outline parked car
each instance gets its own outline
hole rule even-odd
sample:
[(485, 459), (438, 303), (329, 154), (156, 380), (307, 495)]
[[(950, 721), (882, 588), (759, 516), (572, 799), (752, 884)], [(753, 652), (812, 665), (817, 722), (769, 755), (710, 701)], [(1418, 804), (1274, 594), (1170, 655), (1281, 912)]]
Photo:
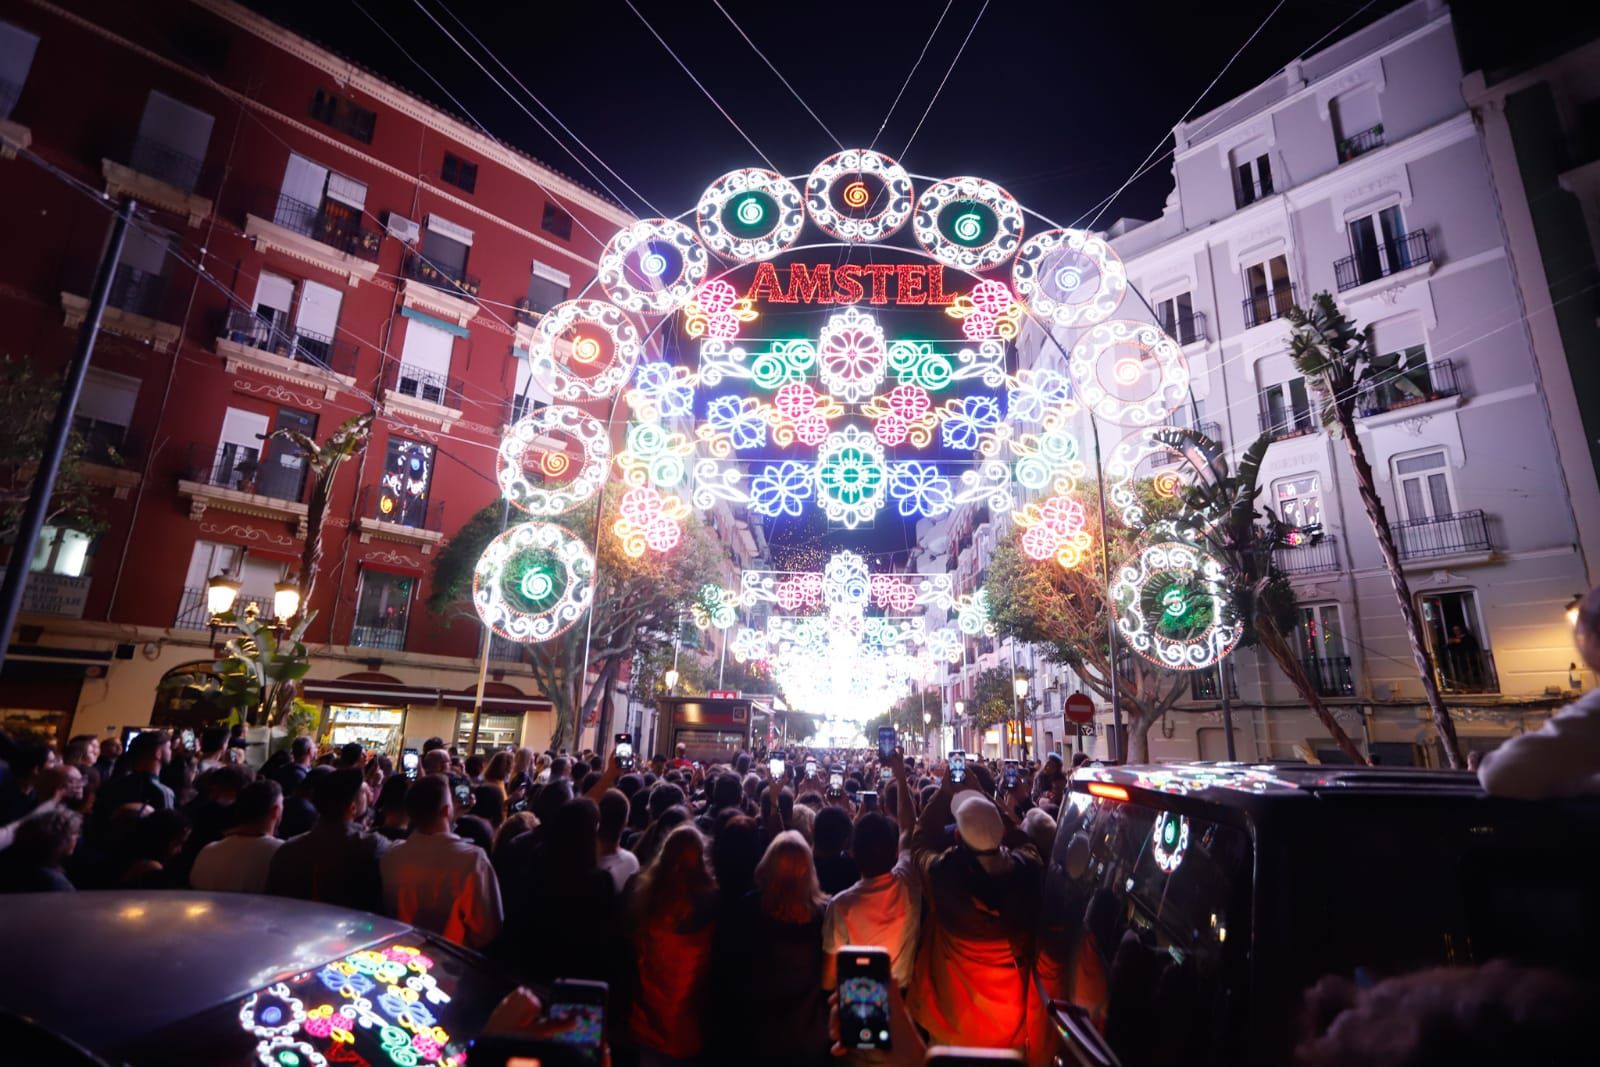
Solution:
[(1431, 966), (1479, 963), (1495, 957), (1559, 968), (1592, 981), (1600, 971), (1600, 894), (1586, 855), (1600, 840), (1600, 802), (1530, 803), (1487, 797), (1469, 773), (1307, 765), (1186, 764), (1079, 769), (1071, 784), (1047, 871), (1039, 944), (1039, 977), (1066, 1064), (1282, 1064), (1303, 1033), (1303, 995), (1321, 976), (1338, 974), (1361, 984)]
[(481, 958), (413, 927), (374, 915), (276, 897), (163, 891), (30, 894), (4, 898), (5, 964), (0, 973), (0, 1062), (23, 1064), (189, 1064), (296, 1067), (338, 1063), (439, 1064), (464, 1053), (512, 984)]

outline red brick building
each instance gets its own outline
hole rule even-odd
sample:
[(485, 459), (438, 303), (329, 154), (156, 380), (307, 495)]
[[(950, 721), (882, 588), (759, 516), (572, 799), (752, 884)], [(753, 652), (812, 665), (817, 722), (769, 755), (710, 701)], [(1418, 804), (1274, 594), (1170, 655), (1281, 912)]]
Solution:
[[(0, 350), (52, 373), (68, 361), (116, 200), (132, 196), (144, 209), (121, 254), (106, 319), (78, 411), (93, 454), (122, 459), (91, 468), (104, 487), (101, 535), (51, 527), (39, 548), (0, 694), (8, 721), (103, 735), (150, 722), (162, 676), (209, 659), (205, 581), (223, 571), (242, 581), (241, 601), (265, 598), (297, 569), (305, 531), (306, 473), (292, 450), (262, 436), (289, 426), (323, 439), (351, 415), (378, 412), (366, 454), (340, 470), (313, 607), (316, 666), (308, 694), (350, 725), (339, 736), (412, 743), (457, 731), (476, 684), (477, 625), (446, 626), (424, 609), (434, 556), (454, 529), (495, 498), (494, 451), (527, 370), (518, 352), (537, 313), (590, 281), (602, 243), (630, 217), (611, 202), (346, 60), (227, 0), (47, 3), (11, 3), (0, 25), (0, 209), (11, 254), (0, 258)], [(495, 661), (484, 740), (541, 742), (550, 717), (525, 670)]]

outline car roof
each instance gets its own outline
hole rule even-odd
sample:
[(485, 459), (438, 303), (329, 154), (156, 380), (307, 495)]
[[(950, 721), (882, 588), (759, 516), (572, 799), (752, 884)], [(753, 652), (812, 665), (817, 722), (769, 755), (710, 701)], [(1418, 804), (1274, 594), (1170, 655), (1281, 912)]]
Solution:
[(183, 892), (162, 890), (19, 894), (4, 898), (6, 967), (0, 968), (0, 1010), (22, 1016), (101, 1053), (137, 1036), (163, 1028), (279, 980), (412, 928), (373, 914), (296, 900), (245, 894)]
[(1073, 772), (1072, 790), (1107, 796), (1106, 786), (1128, 791), (1130, 799), (1139, 793), (1191, 796), (1231, 807), (1257, 807), (1311, 797), (1323, 798), (1389, 796), (1484, 796), (1475, 773), (1396, 766), (1362, 766), (1277, 762), (1186, 762), (1180, 763), (1112, 766), (1086, 765)]

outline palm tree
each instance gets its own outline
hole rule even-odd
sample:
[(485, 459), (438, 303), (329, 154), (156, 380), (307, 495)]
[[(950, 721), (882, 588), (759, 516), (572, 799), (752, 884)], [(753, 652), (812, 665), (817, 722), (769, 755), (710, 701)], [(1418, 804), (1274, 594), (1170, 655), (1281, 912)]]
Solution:
[(1345, 442), (1361, 500), (1388, 571), (1435, 728), (1450, 766), (1458, 769), (1465, 766), (1450, 716), (1443, 702), (1425, 642), (1423, 630), (1368, 459), (1356, 432), (1355, 413), (1358, 394), (1363, 386), (1387, 384), (1408, 391), (1417, 387), (1374, 354), (1371, 329), (1361, 330), (1338, 309), (1330, 293), (1317, 293), (1309, 310), (1294, 306), (1286, 315), (1294, 330), (1291, 340), (1291, 355), (1296, 367), (1319, 394), (1323, 424)]
[(289, 429), (278, 429), (266, 439), (282, 437), (297, 446), (314, 477), (311, 493), (308, 501), (307, 534), (302, 554), (299, 580), (301, 597), (298, 618), (306, 618), (322, 554), (322, 533), (337, 471), (344, 460), (361, 452), (368, 438), (375, 414), (369, 412), (351, 418), (339, 426), (329, 438), (320, 444), (308, 435)]
[(1270, 510), (1264, 509), (1266, 521), (1261, 523), (1255, 502), (1261, 491), (1258, 480), (1260, 465), (1272, 437), (1264, 434), (1245, 450), (1235, 472), (1229, 473), (1226, 454), (1219, 444), (1194, 429), (1170, 429), (1156, 432), (1156, 438), (1184, 456), (1194, 472), (1182, 496), (1183, 510), (1175, 521), (1181, 535), (1206, 546), (1224, 562), (1237, 616), (1244, 624), (1241, 646), (1259, 645), (1270, 655), (1341, 750), (1351, 760), (1361, 765), (1368, 762), (1336, 719), (1307, 674), (1288, 637), (1298, 621), (1298, 600), (1290, 583), (1275, 567), (1273, 550), (1282, 544), (1284, 528)]

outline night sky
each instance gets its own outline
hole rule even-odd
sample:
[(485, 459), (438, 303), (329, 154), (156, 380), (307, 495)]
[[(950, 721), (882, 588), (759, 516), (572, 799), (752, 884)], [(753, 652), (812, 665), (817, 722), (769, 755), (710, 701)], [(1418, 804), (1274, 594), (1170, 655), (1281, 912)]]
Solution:
[[(1066, 225), (1119, 187), (1276, 6), (1275, 0), (1185, 6), (992, 0), (973, 30), (983, 0), (954, 0), (877, 144), (913, 172), (943, 177), (970, 172), (1000, 182), (1026, 206)], [(425, 9), (476, 52), (455, 18), (462, 20), (531, 91), (662, 214), (675, 215), (691, 207), (708, 181), (735, 167), (761, 164), (757, 155), (622, 0), (514, 4), (426, 0), (309, 0), (250, 0), (252, 6), (451, 110), (468, 112), (491, 131), (593, 188), (599, 185), (428, 19)], [(723, 6), (847, 147), (871, 143), (945, 6), (943, 0), (802, 5), (723, 0)], [(640, 11), (780, 171), (801, 175), (837, 148), (710, 0), (634, 0)], [(1395, 0), (1286, 0), (1195, 113), (1199, 114), (1262, 81), (1345, 21), (1344, 34), (1399, 6)], [(1100, 221), (1157, 215), (1172, 183), (1165, 161), (1120, 196)], [(564, 136), (631, 211), (651, 211)], [(912, 133), (970, 30), (970, 39), (915, 140)], [(477, 54), (526, 107), (550, 121), (486, 55)], [(459, 100), (457, 105), (385, 36), (385, 30)]]

